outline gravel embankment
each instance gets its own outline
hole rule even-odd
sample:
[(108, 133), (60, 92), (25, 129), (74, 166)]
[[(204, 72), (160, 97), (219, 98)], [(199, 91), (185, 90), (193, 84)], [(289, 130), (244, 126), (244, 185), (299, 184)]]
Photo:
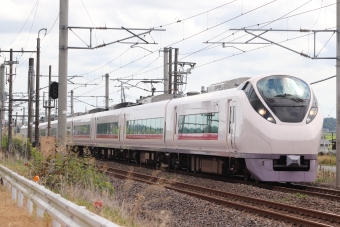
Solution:
[(329, 199), (326, 199), (309, 196), (303, 194), (295, 193), (296, 194), (274, 191), (264, 189), (249, 185), (241, 184), (237, 184), (207, 179), (202, 178), (170, 173), (162, 171), (153, 170), (141, 167), (133, 167), (118, 163), (113, 162), (109, 162), (108, 166), (109, 165), (113, 167), (134, 171), (140, 173), (162, 177), (185, 183), (187, 183), (201, 186), (211, 188), (222, 191), (230, 192), (268, 200), (306, 208), (318, 210), (326, 212), (333, 213), (340, 215), (340, 202)]
[(170, 190), (166, 189), (159, 185), (151, 186), (143, 183), (112, 178), (112, 183), (115, 188), (116, 198), (120, 203), (133, 203), (134, 205), (129, 212), (135, 217), (137, 222), (144, 226), (163, 226), (180, 227), (193, 226), (197, 227), (202, 226), (233, 226), (237, 227), (244, 226), (290, 226), (292, 225), (271, 219), (265, 218), (249, 213), (221, 206), (199, 199)]

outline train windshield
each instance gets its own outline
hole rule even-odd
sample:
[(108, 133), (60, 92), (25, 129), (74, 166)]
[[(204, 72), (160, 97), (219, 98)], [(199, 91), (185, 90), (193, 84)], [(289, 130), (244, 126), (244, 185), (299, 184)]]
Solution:
[(297, 100), (301, 100), (310, 99), (310, 90), (307, 84), (301, 80), (297, 78), (285, 76), (270, 76), (272, 77), (267, 77), (260, 80), (257, 84), (258, 89), (260, 93), (263, 97), (265, 99), (269, 98), (273, 99), (277, 98), (281, 98), (283, 97)]
[(311, 97), (311, 92), (308, 84), (301, 80), (297, 78), (289, 76), (276, 75), (272, 76), (266, 77), (258, 81), (257, 84), (258, 91), (261, 96), (268, 106), (279, 119), (283, 122), (287, 122), (294, 123), (302, 121), (306, 115), (309, 105)]

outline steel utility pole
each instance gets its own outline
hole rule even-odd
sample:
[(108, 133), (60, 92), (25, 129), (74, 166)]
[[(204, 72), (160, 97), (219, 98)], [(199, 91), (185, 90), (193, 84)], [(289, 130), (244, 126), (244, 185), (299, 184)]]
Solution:
[[(28, 105), (28, 124), (27, 129), (28, 131), (27, 136), (29, 140), (30, 143), (32, 143), (32, 130), (33, 116), (32, 118), (33, 112), (33, 104), (34, 86), (34, 58), (29, 58), (29, 62), (28, 81), (28, 100), (29, 98)], [(28, 148), (28, 159), (30, 159), (30, 151)]]
[(73, 99), (73, 93), (74, 93), (72, 89), (71, 91), (71, 114), (75, 113), (74, 112)]
[(39, 99), (40, 93), (39, 95), (40, 89), (40, 39), (39, 35), (42, 30), (44, 30), (46, 35), (47, 28), (43, 28), (38, 31), (37, 45), (37, 56), (36, 75), (36, 98), (35, 117), (35, 147), (38, 147), (39, 145)]
[(59, 76), (58, 83), (59, 81), (58, 92), (58, 142), (59, 146), (65, 146), (66, 138), (66, 133), (67, 111), (67, 80), (68, 58), (68, 16), (69, 0), (60, 0), (60, 5), (59, 28), (59, 63), (58, 74)]
[(106, 86), (105, 89), (106, 87), (105, 92), (105, 109), (108, 110), (109, 108), (109, 74), (105, 74), (105, 80), (106, 78), (105, 83)]
[(340, 26), (340, 3), (335, 6), (337, 7), (336, 12), (337, 16), (336, 23), (337, 27), (336, 28), (337, 32), (336, 33), (336, 56), (337, 54), (336, 63), (336, 186), (339, 187), (340, 185)]
[(2, 122), (4, 118), (4, 111), (3, 109), (5, 100), (4, 93), (5, 87), (4, 89), (5, 84), (4, 79), (5, 81), (5, 65), (3, 64), (1, 64), (0, 69), (0, 91), (2, 99), (1, 98), (0, 111), (0, 145), (1, 149), (3, 148), (2, 145), (2, 129), (3, 125)]
[(168, 48), (164, 48), (164, 61), (163, 65), (164, 69), (164, 94), (168, 94), (169, 84), (169, 68), (168, 64), (169, 64), (168, 60), (168, 56), (169, 52)]
[[(51, 104), (50, 89), (48, 89), (48, 123), (47, 132), (47, 136), (50, 136), (50, 130), (51, 126), (50, 128), (51, 116)], [(51, 84), (51, 64), (49, 67), (49, 87)]]

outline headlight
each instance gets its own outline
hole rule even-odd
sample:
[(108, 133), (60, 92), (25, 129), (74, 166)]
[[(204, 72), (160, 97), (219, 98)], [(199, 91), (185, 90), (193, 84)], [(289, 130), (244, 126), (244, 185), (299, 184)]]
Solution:
[(263, 108), (259, 108), (258, 113), (262, 116), (264, 116), (266, 113), (267, 112), (265, 108), (261, 107)]
[(313, 103), (311, 108), (308, 114), (306, 122), (308, 124), (314, 119), (317, 114), (318, 110), (318, 105), (317, 100), (313, 92)]
[(276, 124), (276, 122), (272, 115), (270, 113), (263, 105), (260, 100), (254, 100), (250, 102), (255, 111), (261, 116), (268, 121), (272, 123)]

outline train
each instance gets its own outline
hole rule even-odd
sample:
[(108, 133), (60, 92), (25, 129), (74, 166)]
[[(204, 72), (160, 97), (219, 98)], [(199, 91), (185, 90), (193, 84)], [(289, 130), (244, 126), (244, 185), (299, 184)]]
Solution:
[[(158, 168), (165, 168), (224, 175), (229, 176), (239, 175), (246, 180), (252, 178), (256, 181), (281, 182), (312, 182), (316, 180), (318, 162), (317, 159), (323, 124), (323, 117), (317, 99), (308, 83), (298, 77), (284, 74), (268, 74), (250, 78), (234, 88), (191, 96), (166, 100), (147, 104), (127, 107), (69, 118), (67, 120), (67, 135), (73, 140), (73, 145), (81, 149), (87, 147), (94, 156), (103, 159), (118, 159), (139, 164), (145, 164), (154, 165)], [(46, 135), (47, 123), (40, 123), (39, 128), (41, 137)], [(51, 135), (57, 136), (57, 121), (51, 121)], [(27, 135), (27, 127), (22, 127), (22, 133)]]

